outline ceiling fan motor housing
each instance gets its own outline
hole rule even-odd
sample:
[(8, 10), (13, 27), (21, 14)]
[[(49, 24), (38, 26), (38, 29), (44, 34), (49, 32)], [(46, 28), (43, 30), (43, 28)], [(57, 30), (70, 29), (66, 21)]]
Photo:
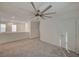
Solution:
[(34, 15), (36, 16), (40, 16), (41, 18), (42, 15), (40, 11), (41, 10), (37, 10), (37, 14)]

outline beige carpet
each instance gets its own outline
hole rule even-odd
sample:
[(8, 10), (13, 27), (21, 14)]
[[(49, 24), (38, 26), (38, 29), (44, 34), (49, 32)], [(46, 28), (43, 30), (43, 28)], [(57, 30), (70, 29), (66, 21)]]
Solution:
[(22, 40), (9, 43), (3, 44), (0, 45), (0, 56), (2, 57), (6, 56), (4, 57), (58, 57), (71, 56), (75, 56), (73, 57), (79, 56), (79, 55), (75, 54), (74, 52), (70, 52), (70, 54), (68, 54), (65, 50), (53, 45), (40, 41), (39, 38), (35, 38), (37, 39), (22, 39)]

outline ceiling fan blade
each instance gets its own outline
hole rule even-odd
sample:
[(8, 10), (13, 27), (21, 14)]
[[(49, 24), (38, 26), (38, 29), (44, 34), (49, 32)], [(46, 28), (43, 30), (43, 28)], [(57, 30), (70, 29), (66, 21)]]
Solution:
[(46, 19), (42, 16), (40, 17), (44, 20)]
[(49, 13), (45, 13), (44, 15), (56, 14), (56, 12), (51, 12)]
[(52, 5), (49, 5), (48, 7), (44, 9), (41, 13), (43, 13), (52, 7)]
[(45, 16), (43, 17), (52, 18), (52, 16), (51, 16)]
[(35, 11), (36, 11), (36, 8), (33, 2), (31, 2), (31, 4)]

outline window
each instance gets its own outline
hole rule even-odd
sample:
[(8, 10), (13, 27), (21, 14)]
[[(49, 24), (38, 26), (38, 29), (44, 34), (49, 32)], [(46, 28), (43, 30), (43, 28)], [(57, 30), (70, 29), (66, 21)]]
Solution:
[(12, 24), (12, 32), (16, 32), (16, 25)]
[(6, 25), (4, 24), (0, 24), (0, 32), (6, 32)]

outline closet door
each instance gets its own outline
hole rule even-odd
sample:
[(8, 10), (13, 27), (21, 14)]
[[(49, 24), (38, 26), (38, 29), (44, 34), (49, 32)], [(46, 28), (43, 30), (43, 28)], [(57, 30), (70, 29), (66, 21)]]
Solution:
[(39, 37), (40, 32), (39, 34), (39, 28), (40, 22), (39, 21), (37, 22), (31, 22), (31, 30), (30, 37), (33, 38)]

